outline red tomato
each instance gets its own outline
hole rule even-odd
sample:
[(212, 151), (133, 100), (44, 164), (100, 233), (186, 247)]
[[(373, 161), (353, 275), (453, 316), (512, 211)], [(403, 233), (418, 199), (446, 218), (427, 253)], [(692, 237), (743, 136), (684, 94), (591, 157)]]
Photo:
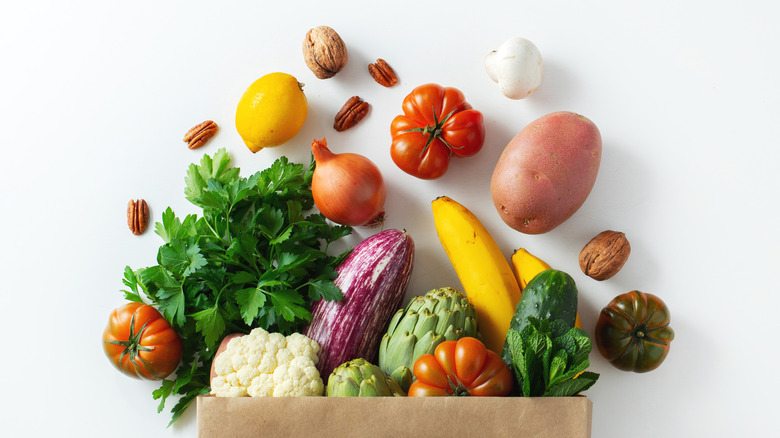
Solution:
[(403, 115), (397, 115), (391, 124), (392, 143), (391, 148), (391, 156), (396, 165), (407, 173), (422, 179), (434, 179), (443, 175), (447, 170), (451, 156), (468, 157), (480, 152), (485, 138), (485, 131), (482, 114), (467, 103), (462, 92), (452, 87), (445, 87), (435, 84), (425, 84), (414, 89), (404, 100), (402, 105)]
[(154, 307), (144, 304), (132, 302), (115, 309), (110, 315), (108, 324), (103, 335), (103, 348), (110, 361), (121, 371), (129, 376), (153, 380), (161, 380), (168, 376), (177, 368), (182, 356), (182, 342), (177, 332), (173, 329), (165, 318)]
[(470, 337), (466, 337), (456, 341), (445, 341), (436, 348), (433, 355), (427, 354), (420, 356), (413, 366), (413, 372), (417, 380), (413, 382), (408, 392), (408, 396), (448, 396), (452, 395), (461, 396), (505, 396), (512, 390), (513, 378), (511, 371), (505, 362), (495, 353), (487, 349), (481, 341)]

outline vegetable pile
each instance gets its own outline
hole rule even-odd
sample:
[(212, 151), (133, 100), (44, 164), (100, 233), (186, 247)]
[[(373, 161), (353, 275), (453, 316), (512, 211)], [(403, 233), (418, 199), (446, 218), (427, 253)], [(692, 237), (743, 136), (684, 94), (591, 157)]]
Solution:
[[(462, 204), (445, 195), (432, 200), (431, 221), (461, 287), (443, 285), (404, 302), (415, 262), (415, 245), (410, 232), (396, 229), (377, 230), (350, 250), (335, 254), (329, 245), (350, 234), (353, 226), (373, 228), (383, 224), (387, 189), (380, 167), (356, 152), (332, 153), (324, 138), (312, 142), (312, 160), (307, 166), (278, 157), (269, 168), (245, 177), (233, 166), (225, 148), (188, 167), (184, 195), (201, 213), (178, 217), (170, 207), (164, 210), (154, 232), (162, 239), (155, 266), (124, 269), (125, 305), (113, 311), (103, 336), (103, 348), (111, 363), (128, 376), (162, 381), (153, 394), (161, 412), (170, 398), (178, 398), (171, 410), (173, 424), (198, 396), (209, 394), (219, 397), (518, 396), (574, 396), (592, 387), (601, 376), (588, 370), (593, 345), (579, 318), (576, 280), (520, 247), (508, 259), (478, 217)], [(601, 134), (592, 121), (572, 112), (554, 112), (529, 123), (504, 149), (493, 172), (490, 188), (496, 212), (507, 226), (526, 234), (547, 233), (572, 217), (593, 189), (601, 158)], [(481, 151), (486, 136), (482, 113), (473, 109), (460, 90), (431, 83), (415, 87), (402, 102), (403, 113), (390, 122), (392, 141), (388, 149), (391, 160), (417, 184), (443, 176), (452, 157), (470, 157)], [(667, 305), (654, 295), (634, 291), (617, 297), (600, 313), (595, 338), (598, 349), (618, 369), (643, 372), (657, 368), (666, 357), (673, 337)], [(252, 152), (283, 144), (295, 136), (309, 112), (302, 86), (291, 76), (276, 72), (250, 86), (237, 108), (236, 126)], [(524, 99), (541, 85), (541, 55), (530, 41), (515, 38), (487, 57), (488, 72), (508, 98)], [(309, 65), (315, 73), (333, 67), (325, 78), (337, 73), (348, 59), (330, 29), (303, 50), (313, 61), (313, 46), (342, 53), (337, 66)], [(629, 253), (600, 246), (593, 252), (614, 261), (625, 263)], [(255, 107), (252, 96), (267, 90), (273, 99)], [(275, 105), (292, 94), (295, 104), (288, 108)]]
[(231, 166), (226, 150), (221, 149), (212, 156), (205, 155), (199, 165), (192, 164), (187, 171), (185, 194), (188, 200), (202, 209), (202, 215), (188, 215), (181, 220), (169, 207), (162, 214), (162, 221), (155, 224), (155, 231), (164, 241), (157, 254), (158, 265), (135, 270), (125, 267), (125, 299), (140, 303), (145, 300), (155, 305), (182, 338), (183, 354), (175, 378), (164, 380), (153, 396), (160, 401), (159, 410), (163, 409), (166, 399), (174, 395), (182, 395), (172, 410), (174, 422), (197, 396), (210, 393), (209, 368), (218, 344), (226, 334), (234, 332), (248, 333), (254, 327), (284, 334), (299, 332), (311, 319), (311, 304), (317, 300), (340, 300), (344, 296), (334, 283), (336, 268), (347, 253), (334, 256), (326, 254), (329, 244), (351, 233), (351, 227), (329, 224), (320, 213), (311, 213), (313, 202), (310, 186), (314, 166), (291, 163), (284, 157), (277, 159), (269, 168), (245, 178), (239, 175), (239, 169)]

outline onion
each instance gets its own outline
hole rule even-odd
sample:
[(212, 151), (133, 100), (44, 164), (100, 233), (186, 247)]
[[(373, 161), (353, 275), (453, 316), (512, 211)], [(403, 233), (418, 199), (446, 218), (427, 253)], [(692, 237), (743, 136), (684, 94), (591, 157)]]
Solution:
[(312, 179), (312, 193), (314, 202), (319, 211), (328, 219), (342, 225), (354, 226), (375, 225), (382, 223), (384, 216), (384, 204), (386, 197), (386, 188), (380, 169), (371, 161), (362, 155), (351, 153), (335, 154), (328, 149), (326, 139), (313, 140), (312, 150), (316, 164)]

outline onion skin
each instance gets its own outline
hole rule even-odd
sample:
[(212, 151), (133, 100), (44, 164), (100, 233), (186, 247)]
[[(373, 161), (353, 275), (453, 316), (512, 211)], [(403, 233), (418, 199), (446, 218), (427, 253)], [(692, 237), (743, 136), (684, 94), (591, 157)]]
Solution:
[(371, 161), (362, 155), (351, 153), (335, 154), (328, 149), (326, 140), (313, 140), (312, 149), (316, 165), (312, 178), (312, 196), (317, 209), (328, 219), (341, 225), (356, 226), (374, 225), (382, 222), (384, 215), (384, 204), (386, 197), (386, 187), (380, 169)]

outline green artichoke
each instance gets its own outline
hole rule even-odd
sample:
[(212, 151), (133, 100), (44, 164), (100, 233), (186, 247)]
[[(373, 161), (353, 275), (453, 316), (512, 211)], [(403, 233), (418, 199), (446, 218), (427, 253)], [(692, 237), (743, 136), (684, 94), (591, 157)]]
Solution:
[(457, 340), (463, 337), (480, 337), (477, 332), (477, 322), (476, 311), (464, 294), (455, 289), (447, 287), (430, 291), (423, 296), (414, 297), (404, 309), (400, 309), (393, 317), (379, 347), (378, 360), (379, 367), (398, 383), (407, 392), (413, 380), (412, 368), (415, 361), (423, 354), (432, 354), (438, 345), (447, 340)]
[(328, 378), (326, 395), (333, 397), (361, 397), (384, 396), (406, 396), (406, 392), (391, 378), (377, 366), (361, 358), (358, 358), (345, 363), (336, 368)]

